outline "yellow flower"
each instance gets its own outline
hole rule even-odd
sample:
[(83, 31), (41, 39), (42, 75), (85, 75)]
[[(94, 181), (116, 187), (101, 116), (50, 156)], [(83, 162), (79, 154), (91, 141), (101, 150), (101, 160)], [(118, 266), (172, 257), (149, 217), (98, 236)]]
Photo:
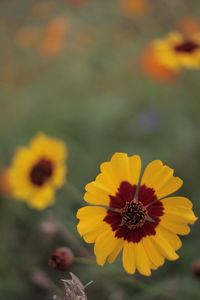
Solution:
[(179, 70), (182, 68), (194, 69), (195, 68), (200, 68), (200, 33), (196, 33), (189, 35), (183, 35), (177, 32), (172, 32), (164, 39), (159, 39), (155, 40), (152, 44), (152, 48), (158, 61), (165, 66), (174, 70)]
[(128, 157), (126, 153), (115, 153), (110, 162), (101, 163), (101, 173), (97, 176), (96, 180), (86, 185), (85, 201), (96, 206), (87, 206), (79, 209), (77, 213), (77, 217), (80, 221), (77, 228), (79, 233), (87, 243), (95, 243), (94, 247), (97, 263), (102, 266), (107, 261), (112, 264), (122, 250), (122, 261), (124, 269), (132, 275), (137, 270), (142, 274), (147, 276), (151, 274), (151, 269), (156, 269), (164, 263), (165, 258), (172, 260), (176, 260), (179, 256), (174, 252), (181, 247), (181, 241), (177, 234), (185, 235), (189, 233), (190, 229), (188, 225), (194, 223), (197, 219), (192, 210), (192, 203), (185, 197), (165, 197), (171, 194), (180, 188), (183, 182), (180, 178), (173, 176), (173, 170), (164, 164), (159, 160), (152, 161), (146, 168), (140, 182), (141, 162), (140, 157), (136, 155)]
[(31, 141), (28, 147), (19, 147), (17, 150), (12, 162), (11, 166), (8, 171), (8, 178), (12, 188), (12, 195), (17, 198), (25, 202), (30, 206), (36, 209), (41, 210), (54, 202), (54, 197), (55, 189), (63, 185), (65, 180), (65, 176), (66, 170), (65, 161), (67, 153), (66, 147), (62, 141), (49, 137), (39, 132)]

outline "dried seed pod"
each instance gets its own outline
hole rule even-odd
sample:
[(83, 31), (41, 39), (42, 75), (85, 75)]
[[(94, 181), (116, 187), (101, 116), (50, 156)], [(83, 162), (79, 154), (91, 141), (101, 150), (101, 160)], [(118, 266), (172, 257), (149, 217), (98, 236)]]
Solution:
[(87, 284), (84, 286), (79, 279), (79, 278), (72, 273), (70, 273), (72, 279), (70, 280), (62, 280), (64, 284), (65, 288), (65, 292), (66, 294), (64, 298), (64, 300), (87, 300), (87, 296), (85, 292), (85, 288), (90, 284), (93, 282), (92, 281)]

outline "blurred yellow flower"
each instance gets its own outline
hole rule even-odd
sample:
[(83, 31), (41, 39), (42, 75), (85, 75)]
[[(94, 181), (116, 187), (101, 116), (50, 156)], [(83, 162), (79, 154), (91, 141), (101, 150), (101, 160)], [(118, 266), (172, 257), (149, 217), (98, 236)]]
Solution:
[(141, 274), (149, 276), (153, 270), (164, 264), (164, 259), (175, 260), (179, 257), (175, 251), (181, 247), (181, 241), (177, 234), (185, 235), (189, 233), (190, 229), (188, 225), (194, 223), (197, 219), (192, 210), (192, 203), (187, 198), (173, 196), (165, 198), (180, 188), (183, 182), (180, 178), (173, 176), (173, 170), (164, 164), (159, 160), (152, 161), (146, 168), (140, 182), (141, 164), (140, 156), (135, 155), (130, 157), (125, 153), (115, 153), (110, 162), (106, 162), (100, 165), (101, 173), (97, 176), (96, 180), (87, 185), (84, 200), (95, 206), (87, 206), (79, 209), (77, 213), (77, 217), (80, 221), (77, 228), (79, 233), (87, 243), (95, 243), (94, 247), (97, 263), (102, 266), (107, 261), (112, 264), (122, 250), (122, 261), (124, 269), (132, 275), (137, 269)]
[(31, 207), (36, 209), (41, 210), (54, 203), (55, 199), (54, 195), (55, 193), (55, 189), (62, 186), (65, 180), (66, 167), (65, 162), (67, 151), (65, 144), (61, 141), (57, 139), (49, 137), (39, 132), (31, 141), (28, 147), (19, 147), (16, 152), (12, 162), (11, 166), (8, 170), (8, 178), (12, 188), (12, 195), (16, 198), (25, 202)]
[(147, 14), (149, 10), (149, 4), (148, 0), (120, 0), (120, 7), (122, 12), (125, 16), (130, 17), (137, 15), (141, 16)]
[(179, 70), (183, 68), (191, 69), (200, 68), (200, 33), (196, 33), (189, 35), (184, 35), (180, 33), (176, 32), (171, 32), (166, 38), (153, 41), (152, 48), (155, 54), (156, 58), (162, 65), (172, 69), (173, 70)]

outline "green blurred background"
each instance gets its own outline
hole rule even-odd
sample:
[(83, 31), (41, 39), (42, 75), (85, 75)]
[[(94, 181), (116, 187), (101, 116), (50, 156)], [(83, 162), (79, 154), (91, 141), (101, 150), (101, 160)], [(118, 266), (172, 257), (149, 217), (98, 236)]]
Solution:
[[(177, 81), (171, 84), (163, 83), (147, 77), (141, 70), (138, 62), (145, 46), (153, 39), (177, 28), (180, 19), (189, 16), (198, 19), (200, 15), (200, 1), (158, 0), (150, 1), (142, 12), (134, 12), (128, 16), (122, 11), (120, 0), (89, 0), (81, 3), (71, 0), (44, 1), (34, 0), (0, 0), (0, 6), (0, 138), (0, 160), (2, 168), (8, 166), (17, 145), (25, 145), (39, 131), (64, 140), (69, 149), (68, 166), (68, 184), (57, 193), (57, 201), (55, 205), (41, 212), (30, 209), (24, 204), (2, 195), (0, 199), (0, 299), (9, 300), (42, 300), (52, 299), (54, 293), (45, 289), (45, 282), (49, 280), (61, 287), (60, 279), (69, 277), (69, 272), (62, 272), (51, 269), (48, 265), (48, 256), (56, 247), (65, 246), (72, 247), (76, 254), (77, 248), (64, 234), (48, 236), (41, 224), (46, 220), (54, 218), (61, 223), (66, 232), (79, 241), (85, 247), (92, 250), (92, 245), (86, 245), (77, 234), (75, 214), (78, 208), (83, 205), (82, 197), (84, 186), (98, 174), (100, 163), (109, 159), (113, 153), (119, 151), (142, 155), (143, 166), (153, 159), (159, 159), (175, 169), (175, 174), (181, 177), (185, 184), (178, 194), (189, 197), (193, 202), (197, 217), (200, 208), (199, 201), (199, 175), (200, 149), (199, 144), (200, 114), (199, 71), (184, 72)], [(183, 246), (178, 252), (181, 258), (175, 262), (167, 262), (148, 279), (139, 275), (129, 276), (121, 268), (118, 259), (118, 267), (112, 266), (101, 267), (83, 262), (77, 262), (68, 270), (75, 273), (85, 283), (94, 279), (93, 284), (87, 288), (88, 299), (116, 300), (185, 299), (200, 300), (200, 282), (192, 276), (191, 264), (200, 258), (199, 222), (193, 226), (191, 235), (182, 238)], [(58, 49), (51, 49), (52, 45), (58, 43)], [(55, 24), (61, 24), (57, 33)]]

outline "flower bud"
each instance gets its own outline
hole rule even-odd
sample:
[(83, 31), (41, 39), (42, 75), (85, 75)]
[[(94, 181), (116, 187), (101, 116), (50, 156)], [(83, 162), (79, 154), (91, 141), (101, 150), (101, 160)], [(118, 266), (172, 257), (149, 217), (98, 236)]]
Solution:
[(73, 264), (74, 260), (74, 255), (70, 248), (64, 247), (60, 247), (62, 248), (58, 248), (50, 254), (49, 258), (48, 263), (51, 267), (56, 268), (62, 271), (64, 271), (68, 269)]
[(200, 260), (195, 261), (192, 265), (192, 273), (195, 277), (200, 278)]
[(49, 238), (53, 238), (57, 235), (58, 235), (60, 230), (59, 226), (56, 222), (49, 220), (44, 220), (40, 223), (39, 227), (41, 232), (45, 237)]

